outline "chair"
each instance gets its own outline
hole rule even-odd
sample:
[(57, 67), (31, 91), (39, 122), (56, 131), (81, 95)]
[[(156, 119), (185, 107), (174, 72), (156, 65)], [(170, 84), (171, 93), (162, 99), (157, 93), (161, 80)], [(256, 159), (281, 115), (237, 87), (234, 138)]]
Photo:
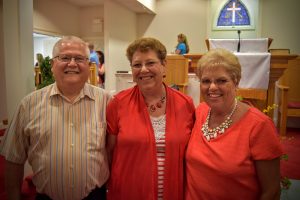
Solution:
[(166, 59), (167, 60), (166, 71), (166, 76), (164, 80), (165, 83), (169, 86), (178, 87), (180, 91), (186, 94), (186, 90), (188, 83), (188, 75), (189, 59), (188, 59), (181, 55), (168, 55)]
[(281, 137), (286, 137), (286, 133), (287, 121), (288, 117), (300, 117), (300, 81), (299, 77), (300, 71), (300, 58), (298, 55), (297, 59), (291, 60), (289, 61), (289, 65), (283, 76), (280, 80), (280, 81), (276, 83), (276, 87), (278, 90), (279, 101), (278, 104), (279, 109), (278, 110), (278, 121), (277, 126), (279, 130)]
[(97, 66), (95, 62), (91, 62), (93, 63), (90, 63), (90, 73), (88, 82), (92, 85), (97, 85), (98, 80), (97, 79), (98, 76), (96, 72), (97, 72)]
[(42, 79), (42, 75), (41, 74), (40, 67), (36, 67), (34, 68), (35, 78), (35, 87), (37, 87), (40, 83), (41, 85)]
[(237, 91), (237, 96), (241, 97), (243, 101), (250, 105), (255, 107), (262, 111), (266, 108), (267, 92), (268, 91), (263, 89), (247, 88), (239, 88)]

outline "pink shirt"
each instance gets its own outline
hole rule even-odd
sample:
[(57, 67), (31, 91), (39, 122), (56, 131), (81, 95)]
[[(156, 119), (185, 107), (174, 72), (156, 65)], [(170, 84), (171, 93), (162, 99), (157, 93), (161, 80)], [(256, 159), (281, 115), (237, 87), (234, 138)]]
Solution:
[(186, 157), (186, 170), (187, 178), (186, 199), (189, 200), (228, 200), (257, 200), (259, 195), (259, 186), (255, 170), (254, 160), (270, 160), (278, 157), (282, 155), (283, 151), (278, 138), (276, 134), (276, 130), (272, 120), (255, 108), (250, 108), (246, 114), (237, 122), (232, 125), (223, 134), (208, 142), (202, 133), (201, 128), (207, 116), (209, 107), (204, 102), (196, 109), (196, 122), (193, 129), (192, 135), (189, 142)]

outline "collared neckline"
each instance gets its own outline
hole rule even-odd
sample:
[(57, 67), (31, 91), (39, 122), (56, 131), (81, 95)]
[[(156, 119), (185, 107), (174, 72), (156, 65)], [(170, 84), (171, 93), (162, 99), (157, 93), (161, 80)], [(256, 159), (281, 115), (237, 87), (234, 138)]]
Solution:
[[(74, 103), (83, 98), (86, 96), (91, 99), (94, 100), (95, 100), (95, 96), (94, 94), (88, 86), (88, 85), (86, 82), (84, 86), (81, 90), (79, 94), (75, 99), (73, 103)], [(58, 96), (56, 95), (60, 96), (68, 101), (70, 101), (67, 97), (62, 94), (58, 88), (56, 82), (52, 85), (52, 87), (50, 93), (50, 99), (53, 96)]]

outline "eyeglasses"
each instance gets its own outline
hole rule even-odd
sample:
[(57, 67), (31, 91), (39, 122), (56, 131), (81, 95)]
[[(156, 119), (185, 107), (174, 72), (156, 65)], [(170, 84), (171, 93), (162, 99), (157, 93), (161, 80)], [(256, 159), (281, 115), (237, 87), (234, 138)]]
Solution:
[(200, 82), (200, 84), (203, 86), (210, 86), (213, 82), (214, 84), (214, 85), (218, 86), (222, 86), (229, 82), (230, 80), (223, 78), (217, 79), (213, 81), (209, 79), (203, 78), (205, 79), (201, 79)]
[(83, 56), (75, 56), (75, 57), (67, 55), (58, 55), (60, 56), (56, 56), (52, 59), (56, 59), (56, 58), (61, 62), (70, 63), (72, 60), (73, 58), (74, 60), (77, 64), (84, 63), (90, 58), (87, 58)]
[(160, 62), (158, 61), (149, 61), (143, 64), (141, 63), (136, 63), (131, 65), (132, 67), (136, 69), (140, 69), (144, 66), (147, 68), (151, 68), (155, 66)]

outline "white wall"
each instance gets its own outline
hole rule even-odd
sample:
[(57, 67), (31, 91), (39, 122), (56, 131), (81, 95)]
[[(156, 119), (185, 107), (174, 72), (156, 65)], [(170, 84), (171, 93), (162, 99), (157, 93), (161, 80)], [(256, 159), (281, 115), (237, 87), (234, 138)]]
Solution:
[(3, 26), (4, 52), (4, 61), (6, 88), (6, 95), (7, 117), (10, 121), (18, 103), (23, 97), (34, 89), (34, 73), (32, 64), (33, 62), (33, 44), (32, 37), (33, 33), (32, 31), (33, 27), (32, 22), (33, 5), (32, 0), (23, 1), (15, 0), (3, 0)]
[(158, 39), (166, 46), (168, 53), (174, 51), (177, 44), (177, 36), (180, 32), (186, 34), (189, 42), (190, 48), (190, 53), (199, 53), (205, 51), (205, 43), (204, 41), (207, 36), (207, 21), (208, 5), (209, 1), (205, 0), (165, 0), (161, 1), (156, 1), (156, 15), (139, 15), (138, 20), (138, 36), (149, 36), (154, 37)]
[(91, 7), (84, 7), (80, 8), (79, 15), (79, 26), (80, 36), (83, 37), (99, 37), (99, 36), (103, 37), (104, 33), (102, 24), (103, 26), (104, 10), (104, 6), (93, 6)]
[(262, 16), (261, 20), (262, 20), (261, 24), (262, 28), (262, 36), (266, 37), (270, 37), (274, 39), (273, 44), (272, 42), (271, 48), (289, 48), (293, 54), (300, 54), (300, 21), (299, 23), (300, 17), (300, 10), (299, 12), (300, 4), (300, 0), (261, 0)]
[[(0, 101), (0, 119), (2, 123), (2, 120), (7, 118), (7, 110), (6, 105), (7, 107), (6, 100), (6, 79), (5, 75), (4, 56), (3, 30), (4, 29), (1, 29), (0, 34), (0, 90), (1, 94)], [(0, 27), (3, 27), (3, 0), (0, 0)]]
[(63, 35), (75, 35), (79, 36), (79, 8), (70, 4), (65, 1), (57, 0), (33, 0), (34, 14), (33, 18), (34, 30), (36, 32), (54, 35), (60, 36)]
[(34, 41), (34, 60), (33, 64), (34, 66), (37, 61), (36, 58), (36, 54), (38, 53), (42, 53), (40, 54), (44, 55), (44, 46), (43, 44), (44, 38), (34, 38), (33, 43)]
[(106, 80), (105, 88), (111, 91), (116, 89), (116, 79), (115, 75), (116, 71), (121, 70), (130, 70), (130, 66), (128, 61), (126, 57), (126, 51), (127, 47), (136, 37), (137, 28), (136, 27), (136, 14), (121, 5), (109, 0), (105, 0), (104, 7), (104, 24), (105, 58)]
[(93, 43), (95, 47), (95, 50), (104, 50), (104, 15), (104, 6), (93, 6), (91, 7), (83, 7), (80, 9), (79, 16), (80, 24), (79, 22), (79, 27), (80, 35), (85, 41)]

